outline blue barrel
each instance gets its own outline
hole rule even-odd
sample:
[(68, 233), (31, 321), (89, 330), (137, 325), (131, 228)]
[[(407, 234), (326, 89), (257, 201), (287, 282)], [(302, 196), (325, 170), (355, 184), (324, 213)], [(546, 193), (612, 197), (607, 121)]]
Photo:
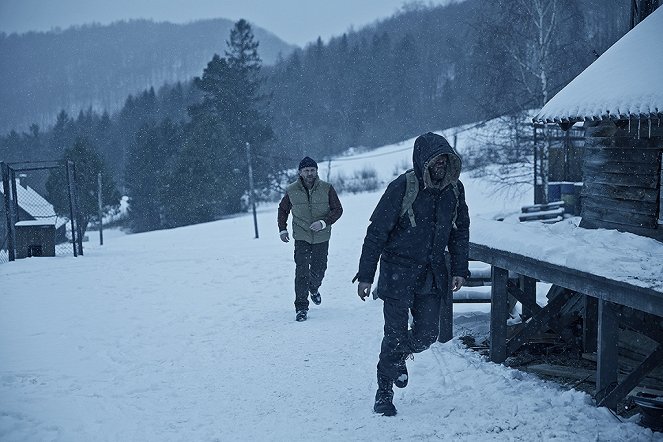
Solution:
[(562, 182), (560, 186), (561, 198), (564, 202), (565, 208), (565, 212), (571, 214), (575, 214), (576, 206), (576, 197), (575, 182)]
[(576, 182), (574, 188), (575, 186), (574, 192), (576, 199), (575, 211), (574, 214), (578, 216), (582, 215), (581, 214), (582, 208), (582, 201), (581, 197), (583, 186), (583, 182)]
[(553, 202), (562, 200), (561, 199), (561, 183), (559, 182), (549, 182), (548, 185), (548, 202)]

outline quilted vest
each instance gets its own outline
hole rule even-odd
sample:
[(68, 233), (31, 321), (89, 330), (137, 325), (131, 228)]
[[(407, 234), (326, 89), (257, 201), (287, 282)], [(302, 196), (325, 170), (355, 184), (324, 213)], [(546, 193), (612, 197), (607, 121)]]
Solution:
[(295, 240), (302, 240), (311, 244), (315, 244), (329, 241), (331, 234), (331, 225), (328, 225), (323, 229), (317, 232), (310, 229), (310, 225), (315, 221), (324, 219), (328, 214), (330, 210), (329, 203), (329, 196), (330, 184), (319, 179), (318, 178), (312, 188), (307, 190), (300, 179), (288, 186), (287, 191), (292, 206), (293, 228), (293, 236)]

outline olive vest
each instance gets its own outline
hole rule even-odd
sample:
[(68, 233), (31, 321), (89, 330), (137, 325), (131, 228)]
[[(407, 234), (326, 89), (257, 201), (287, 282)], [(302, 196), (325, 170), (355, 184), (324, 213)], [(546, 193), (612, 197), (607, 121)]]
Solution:
[(315, 221), (322, 220), (328, 215), (330, 210), (329, 203), (329, 192), (331, 185), (319, 179), (318, 178), (311, 189), (306, 189), (301, 180), (299, 179), (287, 187), (287, 193), (292, 205), (293, 227), (293, 236), (295, 240), (302, 240), (312, 244), (322, 243), (330, 240), (331, 232), (331, 225), (328, 225), (323, 229), (317, 232), (310, 229), (310, 225)]

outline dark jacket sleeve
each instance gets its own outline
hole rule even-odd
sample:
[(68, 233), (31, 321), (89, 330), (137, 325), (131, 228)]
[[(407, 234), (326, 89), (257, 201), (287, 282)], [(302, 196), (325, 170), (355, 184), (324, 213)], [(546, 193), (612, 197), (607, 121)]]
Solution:
[(330, 225), (334, 223), (342, 216), (343, 210), (339, 197), (333, 186), (330, 186), (329, 193), (329, 205), (330, 209), (329, 213), (324, 220), (327, 225)]
[(459, 192), (459, 198), (457, 210), (456, 225), (457, 229), (452, 229), (448, 245), (448, 249), (450, 253), (451, 261), (451, 276), (460, 276), (465, 278), (469, 277), (468, 263), (469, 249), (469, 231), (470, 221), (468, 208), (465, 199), (464, 187), (460, 181), (458, 182)]
[(291, 202), (287, 193), (286, 193), (280, 202), (278, 208), (277, 224), (280, 232), (287, 229), (287, 220), (292, 206)]
[(357, 276), (359, 282), (373, 283), (376, 270), (379, 259), (388, 241), (390, 234), (398, 222), (403, 198), (406, 189), (404, 179), (398, 179), (391, 182), (382, 196), (371, 216), (370, 221), (364, 241), (359, 266), (359, 270)]

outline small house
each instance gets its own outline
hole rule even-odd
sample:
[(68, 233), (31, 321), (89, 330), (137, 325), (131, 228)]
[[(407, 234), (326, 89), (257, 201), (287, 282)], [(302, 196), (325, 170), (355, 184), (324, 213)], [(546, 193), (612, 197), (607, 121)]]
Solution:
[[(52, 241), (47, 241), (48, 246), (43, 249), (41, 253), (46, 253), (46, 250), (50, 250), (57, 244), (68, 241), (66, 234), (66, 225), (67, 219), (56, 215), (53, 205), (32, 188), (18, 179), (17, 178), (15, 184), (16, 192), (16, 198), (18, 209), (14, 223), (14, 228), (21, 230), (21, 238), (33, 237), (35, 233), (31, 231), (37, 229), (52, 231), (54, 236)], [(4, 239), (7, 237), (6, 230), (7, 226), (5, 208), (3, 203), (0, 207), (0, 239)], [(24, 253), (19, 253), (20, 257), (32, 255), (28, 246), (22, 248), (19, 244), (15, 244), (19, 252), (24, 249)], [(3, 186), (0, 186), (0, 194), (4, 195), (4, 191)], [(53, 246), (49, 245), (53, 241)]]
[(575, 124), (583, 124), (585, 129), (585, 152), (583, 164), (582, 217), (581, 227), (615, 229), (653, 238), (663, 241), (663, 158), (663, 8), (658, 8), (612, 46), (549, 101), (533, 119), (534, 123), (556, 123), (566, 131)]

